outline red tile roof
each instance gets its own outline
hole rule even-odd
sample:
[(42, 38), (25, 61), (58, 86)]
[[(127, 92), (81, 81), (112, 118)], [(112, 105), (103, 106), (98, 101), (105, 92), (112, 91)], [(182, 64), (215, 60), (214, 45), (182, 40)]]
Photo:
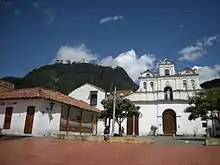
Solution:
[(130, 94), (134, 92), (131, 90), (118, 90), (117, 89), (116, 94), (122, 94), (120, 93), (125, 94)]
[(37, 88), (31, 88), (15, 90), (7, 92), (1, 92), (0, 95), (0, 100), (4, 100), (19, 99), (42, 99), (51, 100), (65, 104), (72, 106), (77, 107), (81, 109), (93, 111), (98, 112), (100, 112), (100, 110), (96, 108), (91, 106), (87, 103), (83, 101), (72, 98), (59, 92), (55, 92), (50, 90), (39, 87), (35, 87)]

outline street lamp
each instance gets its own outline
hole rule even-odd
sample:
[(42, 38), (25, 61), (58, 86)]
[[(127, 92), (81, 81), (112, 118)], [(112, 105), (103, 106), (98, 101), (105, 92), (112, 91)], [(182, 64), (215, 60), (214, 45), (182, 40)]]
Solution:
[(135, 136), (135, 123), (136, 119), (135, 121), (136, 116), (134, 114), (133, 117), (133, 131), (132, 135)]
[[(116, 100), (116, 87), (114, 88), (113, 103), (113, 109), (112, 120), (112, 124), (111, 135), (114, 136), (115, 124), (115, 114)], [(107, 92), (107, 96), (108, 98), (109, 97), (109, 98), (106, 99), (108, 99), (111, 98), (108, 96), (112, 96), (111, 95), (111, 93), (109, 92)]]
[(112, 123), (112, 136), (114, 136), (115, 122), (115, 114), (116, 100), (116, 85), (114, 89), (114, 93), (113, 106), (113, 110)]

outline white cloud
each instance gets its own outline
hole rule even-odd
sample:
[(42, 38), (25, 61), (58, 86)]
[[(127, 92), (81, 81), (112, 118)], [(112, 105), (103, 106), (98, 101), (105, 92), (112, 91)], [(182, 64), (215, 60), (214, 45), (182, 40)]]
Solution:
[(121, 54), (115, 58), (115, 61), (117, 61), (118, 65), (125, 69), (131, 78), (132, 78), (135, 82), (142, 71), (148, 68), (150, 69), (154, 68), (154, 64), (155, 60), (156, 60), (154, 56), (149, 54), (145, 54), (139, 57), (137, 57), (136, 51), (132, 50)]
[(116, 62), (115, 60), (112, 56), (108, 56), (100, 60), (99, 64), (103, 66), (112, 66), (113, 68), (117, 66), (118, 66), (117, 60)]
[(52, 60), (55, 61), (56, 59), (63, 60), (63, 61), (70, 60), (71, 62), (75, 61), (76, 62), (80, 62), (85, 60), (88, 61), (95, 60), (96, 58), (91, 52), (89, 49), (87, 49), (85, 45), (82, 45), (74, 47), (69, 46), (65, 45), (66, 46), (61, 46), (61, 47), (57, 53), (56, 57)]
[(154, 68), (154, 63), (156, 59), (155, 59), (154, 55), (149, 54), (145, 54), (139, 57), (137, 55), (135, 51), (133, 50), (131, 50), (120, 54), (115, 58), (114, 58), (111, 56), (102, 59), (100, 65), (109, 66), (109, 65), (114, 66), (119, 66), (125, 69), (128, 74), (133, 80), (135, 82), (142, 71), (148, 68), (150, 69)]
[(201, 40), (196, 41), (196, 43), (192, 45), (188, 46), (184, 48), (178, 52), (181, 56), (179, 59), (180, 60), (194, 61), (202, 57), (206, 54), (207, 54), (207, 52), (206, 48), (212, 46), (214, 41), (217, 40), (218, 36), (212, 36), (208, 38), (204, 38), (204, 39), (200, 41)]
[(197, 69), (197, 71), (199, 75), (199, 79), (200, 83), (202, 83), (206, 81), (209, 81), (213, 79), (218, 78), (220, 77), (220, 65), (218, 64), (216, 65), (212, 66), (214, 67), (204, 66), (194, 66), (193, 69)]
[[(61, 46), (52, 62), (55, 62), (56, 59), (63, 60), (63, 62), (70, 60), (71, 62), (75, 61), (76, 62), (83, 62), (85, 61), (90, 62), (94, 60), (100, 65), (105, 66), (110, 66), (114, 67), (119, 66), (125, 69), (126, 71), (133, 81), (137, 82), (137, 80), (141, 72), (142, 72), (148, 68), (150, 69), (154, 69), (155, 67), (155, 63), (156, 59), (154, 55), (150, 54), (146, 54), (139, 56), (137, 54), (133, 49), (120, 54), (114, 58), (115, 57), (109, 56), (108, 56), (104, 58), (97, 58), (99, 57), (90, 51), (85, 45), (81, 45), (72, 47), (67, 45), (63, 45), (65, 46)], [(199, 74), (199, 79), (200, 83), (211, 80), (215, 78), (219, 78), (220, 76), (220, 64), (217, 64), (212, 67), (206, 66), (194, 66), (193, 69), (197, 69), (197, 71)]]
[(206, 46), (212, 46), (213, 45), (213, 41), (217, 40), (218, 38), (218, 36), (211, 36), (213, 37), (206, 38), (204, 44)]
[(135, 82), (142, 71), (148, 68), (150, 69), (154, 68), (154, 63), (156, 59), (155, 59), (154, 55), (147, 54), (141, 55), (143, 56), (138, 57), (135, 51), (133, 50), (128, 51), (120, 54), (114, 58), (110, 56), (100, 59), (95, 55), (91, 53), (92, 52), (88, 49), (87, 49), (85, 45), (81, 45), (77, 47), (66, 46), (62, 46), (57, 53), (56, 57), (53, 60), (53, 62), (57, 59), (65, 61), (67, 60), (78, 62), (87, 61), (89, 62), (93, 60), (96, 60), (99, 65), (117, 67), (115, 66), (119, 66), (125, 69), (128, 74), (133, 80)]
[(111, 21), (115, 21), (125, 18), (123, 16), (119, 15), (117, 16), (111, 16), (100, 19), (100, 24), (103, 24)]

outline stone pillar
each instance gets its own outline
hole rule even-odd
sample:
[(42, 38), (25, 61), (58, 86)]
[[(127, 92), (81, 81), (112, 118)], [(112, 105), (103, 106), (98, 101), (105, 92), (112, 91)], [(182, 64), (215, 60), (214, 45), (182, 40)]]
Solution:
[(66, 134), (68, 134), (69, 128), (69, 122), (70, 108), (72, 107), (68, 106), (67, 113), (67, 117), (66, 130)]
[(135, 115), (133, 115), (133, 133), (131, 134), (135, 135)]
[(91, 133), (93, 134), (94, 121), (94, 115), (92, 113), (91, 126)]
[(82, 132), (82, 123), (83, 111), (81, 109), (80, 114), (80, 136)]

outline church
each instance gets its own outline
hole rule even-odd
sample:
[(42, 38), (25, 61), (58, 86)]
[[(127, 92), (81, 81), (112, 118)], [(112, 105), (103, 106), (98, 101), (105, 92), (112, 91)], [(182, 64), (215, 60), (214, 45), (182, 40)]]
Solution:
[(176, 70), (174, 62), (166, 59), (159, 62), (158, 66), (156, 71), (154, 72), (148, 69), (141, 73), (139, 79), (139, 89), (135, 92), (125, 97), (132, 101), (135, 105), (140, 107), (141, 117), (134, 120), (130, 119), (127, 120), (125, 125), (127, 126), (126, 130), (127, 134), (145, 135), (149, 134), (151, 130), (151, 126), (157, 126), (157, 135), (169, 135), (173, 134), (180, 135), (201, 135), (205, 134), (206, 125), (206, 121), (202, 121), (200, 118), (189, 122), (188, 118), (189, 114), (184, 112), (184, 109), (188, 106), (188, 97), (193, 95), (201, 89), (199, 85), (198, 75), (196, 71), (188, 67), (182, 70)]

